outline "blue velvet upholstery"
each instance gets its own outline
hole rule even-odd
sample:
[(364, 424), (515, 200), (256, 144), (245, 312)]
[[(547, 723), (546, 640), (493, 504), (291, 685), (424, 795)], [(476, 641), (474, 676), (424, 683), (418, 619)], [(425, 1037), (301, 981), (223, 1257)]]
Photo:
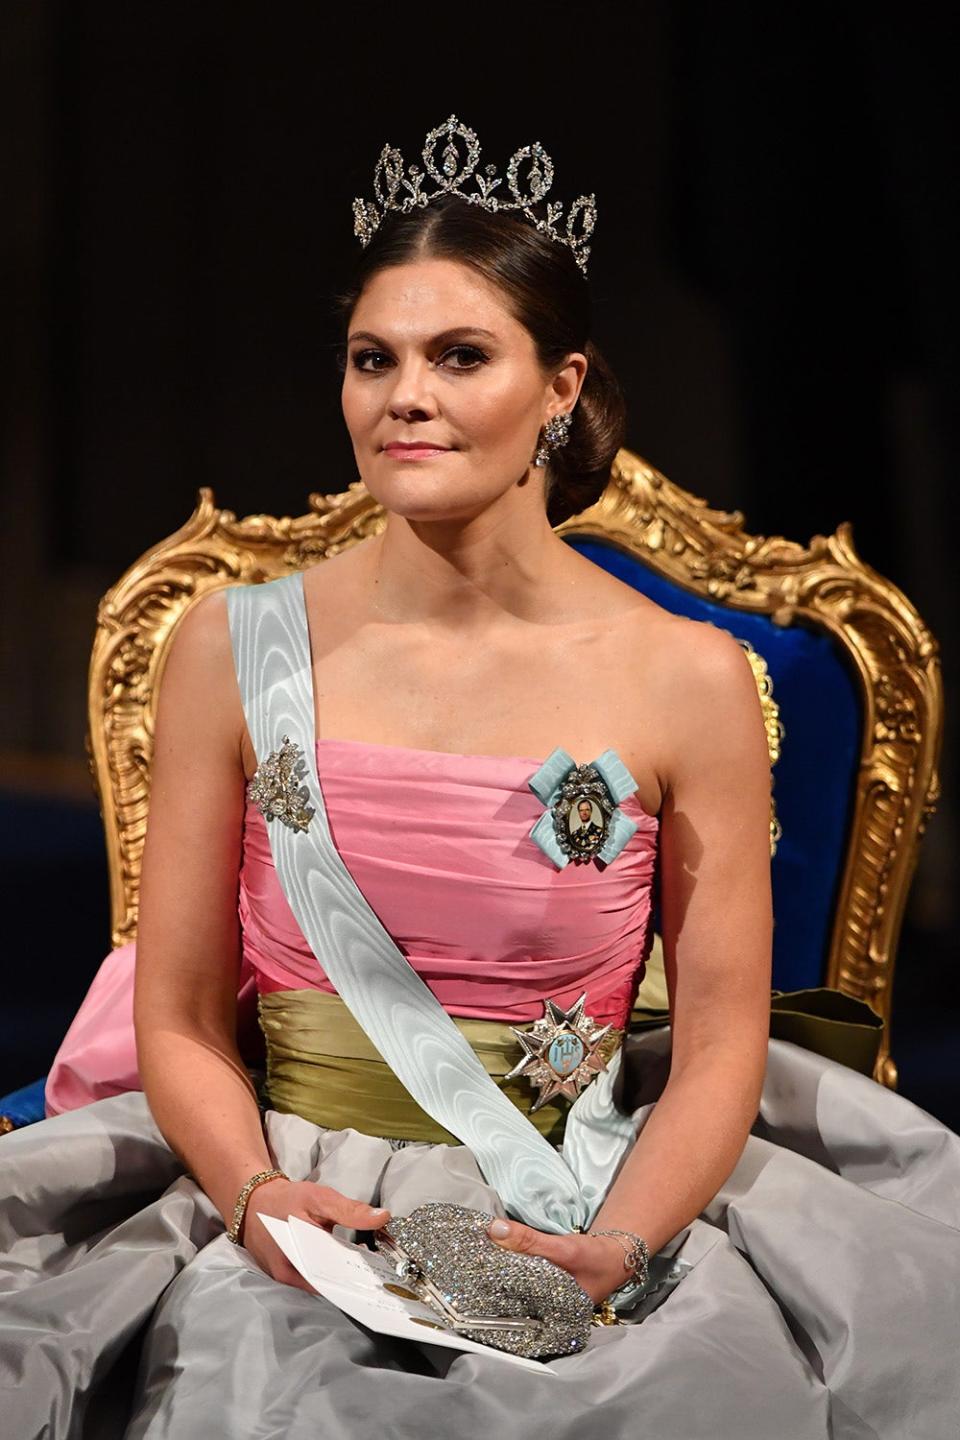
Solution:
[(10, 1119), (16, 1128), (45, 1119), (44, 1098), (46, 1075), (30, 1084), (0, 1098), (0, 1114)]
[(861, 746), (862, 708), (855, 674), (831, 635), (799, 624), (783, 628), (766, 616), (745, 612), (699, 597), (655, 572), (640, 560), (601, 540), (566, 536), (574, 549), (672, 612), (712, 622), (751, 644), (766, 662), (785, 731), (781, 754), (773, 770), (776, 811), (784, 831), (771, 866), (774, 900), (774, 988), (789, 991), (823, 985), (838, 890), (843, 871)]

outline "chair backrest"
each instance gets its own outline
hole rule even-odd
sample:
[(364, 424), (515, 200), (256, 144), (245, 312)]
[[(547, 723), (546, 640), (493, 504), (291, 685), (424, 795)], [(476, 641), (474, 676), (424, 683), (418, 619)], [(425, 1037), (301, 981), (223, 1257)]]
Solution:
[[(557, 527), (565, 542), (666, 608), (720, 625), (738, 638), (750, 656), (765, 712), (775, 780), (771, 833), (774, 897), (774, 986), (789, 991), (827, 984), (868, 1002), (885, 1022), (876, 1078), (893, 1086), (897, 1073), (888, 1049), (893, 966), (903, 911), (923, 829), (939, 794), (937, 769), (942, 733), (942, 685), (937, 644), (904, 594), (856, 556), (848, 523), (804, 545), (746, 534), (741, 513), (721, 513), (679, 488), (629, 450), (620, 451), (600, 502)], [(237, 516), (216, 508), (212, 491), (204, 486), (188, 523), (137, 560), (101, 600), (90, 666), (88, 750), (105, 829), (111, 893), (112, 945), (120, 946), (136, 935), (140, 864), (147, 820), (155, 700), (170, 636), (187, 608), (211, 588), (269, 580), (316, 563), (382, 528), (386, 516), (359, 480), (341, 494), (309, 496), (310, 511), (301, 517)]]

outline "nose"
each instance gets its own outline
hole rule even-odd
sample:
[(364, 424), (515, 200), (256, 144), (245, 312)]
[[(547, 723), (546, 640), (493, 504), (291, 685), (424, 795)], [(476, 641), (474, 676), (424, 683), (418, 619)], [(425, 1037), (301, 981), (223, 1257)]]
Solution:
[(388, 406), (391, 415), (401, 419), (431, 417), (436, 415), (437, 407), (433, 384), (433, 367), (422, 357), (414, 356), (396, 366), (390, 388)]

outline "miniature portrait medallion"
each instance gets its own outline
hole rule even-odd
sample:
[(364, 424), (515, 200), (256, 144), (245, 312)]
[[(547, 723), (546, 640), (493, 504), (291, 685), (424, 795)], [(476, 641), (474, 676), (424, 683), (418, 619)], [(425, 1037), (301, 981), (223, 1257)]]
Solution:
[(578, 765), (563, 747), (557, 747), (529, 779), (528, 785), (547, 808), (530, 831), (530, 837), (561, 870), (571, 861), (579, 866), (595, 859), (607, 865), (618, 855), (637, 828), (637, 822), (622, 811), (621, 802), (639, 786), (614, 749), (609, 748), (591, 762)]

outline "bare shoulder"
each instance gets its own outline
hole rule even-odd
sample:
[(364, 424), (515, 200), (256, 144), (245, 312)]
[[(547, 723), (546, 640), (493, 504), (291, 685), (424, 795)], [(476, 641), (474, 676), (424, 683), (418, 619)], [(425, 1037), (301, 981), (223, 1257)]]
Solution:
[(663, 662), (666, 670), (675, 682), (694, 687), (695, 693), (708, 697), (716, 691), (726, 693), (731, 685), (742, 689), (745, 679), (753, 687), (753, 673), (744, 649), (731, 632), (713, 623), (673, 614), (660, 609), (660, 624), (664, 646)]
[(664, 775), (669, 788), (685, 778), (702, 778), (710, 769), (757, 780), (761, 786), (769, 781), (769, 755), (765, 722), (754, 672), (744, 648), (731, 633), (712, 623), (661, 612), (647, 630), (653, 656), (657, 710), (666, 724), (661, 733)]
[(226, 593), (222, 589), (204, 594), (190, 606), (177, 624), (167, 648), (158, 694), (158, 732), (169, 731), (172, 725), (196, 725), (196, 744), (233, 745), (238, 758), (244, 725), (229, 625)]
[(574, 564), (570, 571), (581, 608), (588, 611), (597, 646), (596, 662), (609, 675), (616, 675), (620, 700), (633, 711), (642, 730), (648, 735), (652, 727), (663, 735), (686, 739), (724, 724), (748, 723), (760, 713), (759, 697), (750, 663), (742, 646), (729, 631), (707, 621), (679, 615), (652, 600), (631, 585), (584, 559), (579, 571)]
[(678, 615), (639, 595), (640, 603), (629, 609), (610, 633), (623, 676), (621, 694), (635, 715), (646, 745), (653, 745), (660, 761), (658, 768), (663, 783), (682, 764), (729, 752), (744, 743), (755, 750), (758, 733), (766, 746), (762, 710), (754, 673), (743, 647), (731, 633), (712, 623)]
[(755, 710), (760, 702), (752, 668), (743, 647), (731, 632), (713, 623), (673, 614), (655, 606), (659, 613), (649, 624), (649, 634), (655, 641), (658, 666), (664, 685), (677, 696), (685, 699), (684, 709), (693, 721), (709, 724), (714, 706), (725, 714)]
[(224, 667), (227, 661), (233, 670), (233, 659), (227, 607), (228, 603), (225, 589), (207, 592), (191, 604), (177, 624), (170, 641), (166, 663), (167, 668), (202, 670), (204, 666)]
[(581, 569), (570, 572), (580, 582), (582, 595), (588, 598), (590, 616), (622, 653), (643, 656), (642, 670), (645, 681), (654, 675), (665, 683), (698, 690), (715, 685), (725, 688), (727, 675), (753, 677), (742, 647), (730, 633), (713, 624), (677, 614), (655, 602), (633, 586), (574, 552)]
[(596, 611), (607, 609), (609, 619), (618, 621), (625, 633), (616, 637), (619, 644), (644, 657), (646, 675), (654, 674), (667, 684), (682, 687), (690, 698), (695, 694), (708, 696), (714, 686), (726, 693), (731, 683), (741, 688), (745, 676), (752, 682), (752, 671), (743, 648), (730, 632), (712, 623), (677, 614), (656, 603), (628, 584), (607, 574), (597, 593)]

